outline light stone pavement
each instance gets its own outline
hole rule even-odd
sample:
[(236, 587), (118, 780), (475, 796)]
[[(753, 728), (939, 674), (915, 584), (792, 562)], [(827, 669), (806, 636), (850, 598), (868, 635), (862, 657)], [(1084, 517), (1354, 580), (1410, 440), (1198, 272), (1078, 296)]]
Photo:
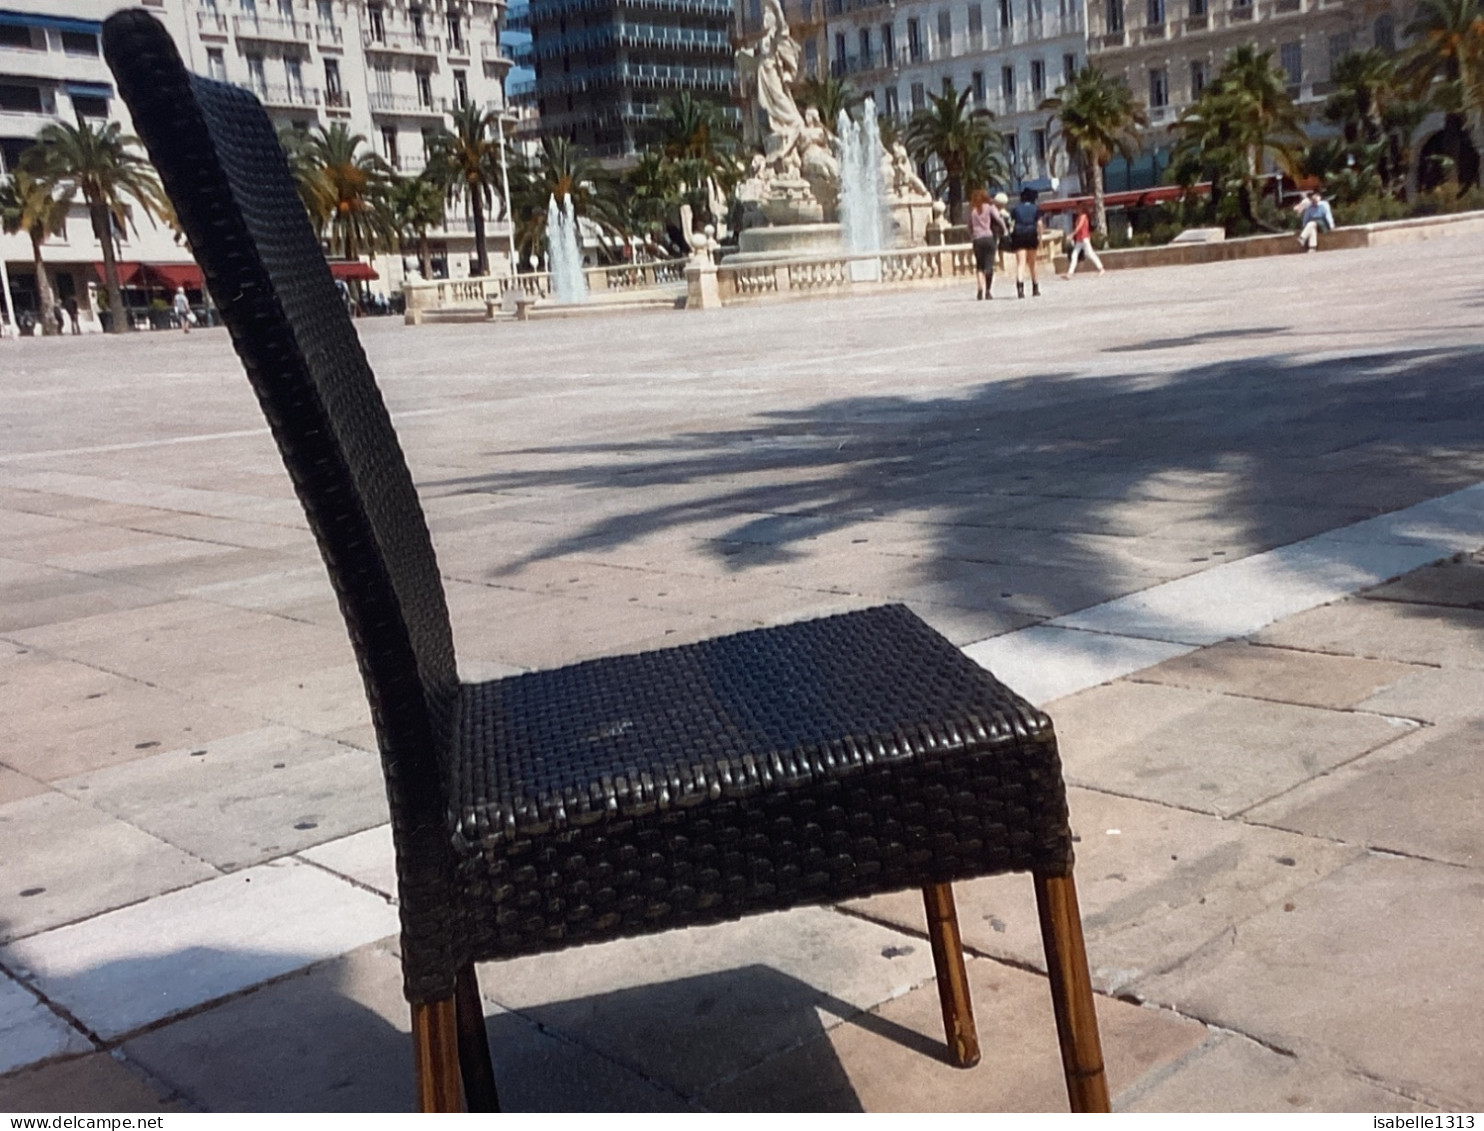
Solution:
[[(1385, 249), (1048, 281), (1043, 299), (977, 303), (965, 292), (933, 291), (685, 315), (650, 313), (493, 326), (360, 324), (423, 496), (448, 587), (462, 674), (478, 679), (898, 599), (1053, 713), (1071, 786), (1084, 914), (1115, 1103), (1123, 1110), (1416, 1110), (1484, 1108), (1484, 882), (1479, 814), (1484, 803), (1484, 424), (1484, 239), (1472, 237)], [(224, 333), (0, 344), (0, 1110), (384, 1110), (411, 1106), (410, 1060), (397, 964), (389, 837), (367, 712), (328, 583)], [(1014, 875), (958, 886), (985, 1063), (966, 1073), (946, 1067), (920, 901), (913, 893), (492, 965), (481, 972), (505, 1103), (527, 1109), (1057, 1109), (1065, 1106), (1029, 881)]]

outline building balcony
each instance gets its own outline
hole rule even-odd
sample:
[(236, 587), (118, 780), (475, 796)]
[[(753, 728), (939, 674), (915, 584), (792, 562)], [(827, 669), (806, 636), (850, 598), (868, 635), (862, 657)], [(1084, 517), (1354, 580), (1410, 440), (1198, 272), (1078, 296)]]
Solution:
[(390, 162), (399, 173), (414, 176), (423, 172), (426, 167), (427, 159), (425, 155), (400, 155), (394, 161)]
[(422, 57), (436, 57), (442, 53), (442, 42), (440, 38), (427, 36), (417, 37), (411, 32), (389, 32), (381, 36), (366, 30), (362, 37), (363, 49), (369, 54), (392, 54)]
[(300, 86), (266, 85), (251, 85), (247, 88), (252, 90), (268, 109), (312, 109), (318, 107), (320, 101), (318, 89)]
[(224, 39), (228, 37), (230, 26), (228, 17), (218, 12), (210, 11), (197, 11), (196, 16), (198, 32), (203, 39), (209, 40)]
[(426, 117), (442, 120), (448, 108), (447, 100), (435, 99), (430, 102), (425, 102), (416, 96), (390, 93), (372, 92), (368, 97), (369, 108), (373, 114)]
[(349, 115), (351, 110), (351, 100), (349, 94), (341, 90), (326, 90), (323, 95), (323, 106), (328, 115), (334, 117), (344, 117)]
[(504, 52), (502, 45), (497, 41), (487, 40), (481, 42), (480, 55), (484, 62), (507, 70), (514, 65), (514, 60)]
[(339, 26), (326, 23), (317, 23), (315, 27), (315, 39), (321, 49), (331, 49), (336, 50), (343, 49), (343, 31)]
[(292, 20), (284, 20), (248, 15), (233, 16), (233, 26), (238, 40), (284, 43), (307, 44), (313, 40), (313, 27), (308, 23)]

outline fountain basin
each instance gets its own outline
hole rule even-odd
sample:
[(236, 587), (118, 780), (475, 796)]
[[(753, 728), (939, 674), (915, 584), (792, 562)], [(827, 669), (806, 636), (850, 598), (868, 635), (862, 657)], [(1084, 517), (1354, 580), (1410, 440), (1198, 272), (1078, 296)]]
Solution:
[(811, 223), (756, 227), (743, 230), (738, 237), (739, 252), (728, 257), (726, 262), (741, 265), (793, 258), (803, 255), (820, 254), (839, 254), (842, 248), (842, 231), (840, 223)]

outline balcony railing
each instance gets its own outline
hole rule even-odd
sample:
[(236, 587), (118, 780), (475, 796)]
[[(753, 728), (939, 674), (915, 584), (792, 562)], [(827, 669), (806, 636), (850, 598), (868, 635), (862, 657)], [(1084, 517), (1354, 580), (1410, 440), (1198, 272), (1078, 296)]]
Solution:
[(318, 43), (323, 47), (343, 47), (343, 33), (340, 27), (332, 24), (320, 23), (315, 26), (315, 36)]
[(228, 34), (230, 25), (227, 17), (220, 13), (212, 11), (198, 11), (196, 15), (199, 33), (204, 36), (215, 36), (224, 37)]
[(329, 113), (349, 113), (351, 106), (351, 100), (349, 94), (342, 90), (326, 90), (323, 95), (323, 105)]
[(410, 31), (391, 32), (378, 36), (372, 31), (363, 31), (362, 41), (364, 50), (374, 53), (389, 53), (425, 56), (436, 56), (442, 52), (442, 42), (440, 38), (427, 36), (418, 37)]
[(248, 89), (252, 90), (268, 108), (312, 108), (319, 104), (319, 89), (301, 86), (254, 84), (249, 84)]
[(300, 21), (275, 19), (250, 15), (233, 16), (233, 25), (238, 39), (259, 40), (277, 42), (308, 43), (313, 35), (311, 25)]
[(442, 118), (448, 106), (447, 100), (437, 99), (427, 102), (416, 96), (391, 93), (373, 92), (369, 96), (369, 107), (373, 113), (391, 113)]
[(513, 59), (503, 51), (501, 44), (497, 41), (487, 40), (481, 42), (480, 54), (484, 61), (508, 67), (513, 65)]

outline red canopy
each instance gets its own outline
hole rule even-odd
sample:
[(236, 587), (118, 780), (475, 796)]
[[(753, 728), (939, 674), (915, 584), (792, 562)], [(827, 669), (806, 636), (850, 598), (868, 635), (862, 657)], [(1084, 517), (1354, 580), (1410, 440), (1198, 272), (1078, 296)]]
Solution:
[[(1151, 188), (1105, 194), (1105, 207), (1113, 209), (1145, 206), (1178, 199), (1185, 191), (1180, 185), (1165, 185)], [(1038, 202), (1039, 209), (1044, 213), (1052, 214), (1067, 211), (1074, 211), (1085, 205), (1090, 208), (1094, 203), (1091, 195)], [(1198, 195), (1207, 195), (1211, 191), (1209, 182), (1193, 185), (1190, 191)]]
[(350, 281), (355, 280), (365, 281), (378, 279), (379, 275), (368, 265), (358, 260), (332, 260), (328, 262), (333, 278)]
[[(163, 264), (152, 264), (133, 261), (116, 261), (120, 285), (174, 290), (177, 286), (189, 289), (201, 289), (204, 284), (203, 272), (194, 262)], [(106, 282), (105, 264), (96, 261), (94, 268), (99, 279)]]
[[(136, 285), (144, 267), (142, 263), (131, 261), (115, 261), (120, 286), (127, 286)], [(105, 264), (101, 261), (94, 264), (96, 274), (100, 281), (106, 282), (106, 273)]]

